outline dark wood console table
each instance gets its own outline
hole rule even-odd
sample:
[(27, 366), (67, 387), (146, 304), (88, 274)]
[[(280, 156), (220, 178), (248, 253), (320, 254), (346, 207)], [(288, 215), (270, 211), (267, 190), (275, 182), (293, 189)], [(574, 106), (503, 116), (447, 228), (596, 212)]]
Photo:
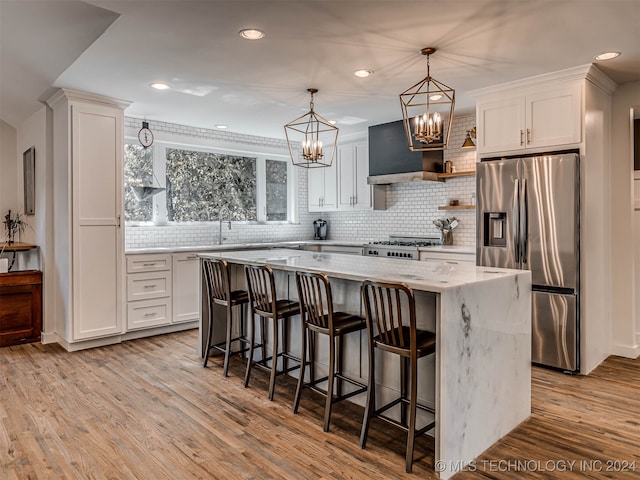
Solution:
[(0, 274), (0, 347), (41, 341), (42, 308), (42, 272), (37, 270), (26, 270)]

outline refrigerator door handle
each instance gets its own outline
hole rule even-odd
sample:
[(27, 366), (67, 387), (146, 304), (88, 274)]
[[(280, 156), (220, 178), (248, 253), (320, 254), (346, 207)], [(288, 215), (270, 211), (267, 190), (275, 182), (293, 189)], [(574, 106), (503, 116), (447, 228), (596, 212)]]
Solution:
[(513, 206), (513, 212), (514, 218), (512, 224), (512, 229), (513, 243), (514, 253), (516, 268), (520, 268), (520, 251), (519, 228), (520, 219), (519, 198), (520, 191), (519, 184), (519, 180), (515, 178), (514, 183)]
[(526, 178), (522, 180), (521, 197), (520, 206), (521, 210), (520, 215), (520, 249), (521, 261), (524, 267), (527, 263), (528, 251), (528, 199)]

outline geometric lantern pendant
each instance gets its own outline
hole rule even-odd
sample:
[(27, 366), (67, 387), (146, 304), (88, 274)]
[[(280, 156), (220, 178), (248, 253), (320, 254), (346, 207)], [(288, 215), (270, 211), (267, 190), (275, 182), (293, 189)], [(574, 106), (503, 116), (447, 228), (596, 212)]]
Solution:
[(400, 99), (402, 108), (405, 131), (410, 151), (423, 151), (442, 150), (446, 149), (449, 139), (454, 112), (455, 98), (455, 90), (431, 77), (430, 72), (429, 56), (435, 52), (435, 48), (429, 47), (421, 50), (422, 54), (427, 56), (427, 77), (400, 94)]
[(307, 168), (328, 167), (332, 164), (336, 149), (338, 132), (338, 128), (333, 125), (315, 112), (313, 99), (318, 90), (313, 87), (306, 90), (311, 94), (310, 111), (286, 124), (284, 128), (291, 158), (293, 165)]

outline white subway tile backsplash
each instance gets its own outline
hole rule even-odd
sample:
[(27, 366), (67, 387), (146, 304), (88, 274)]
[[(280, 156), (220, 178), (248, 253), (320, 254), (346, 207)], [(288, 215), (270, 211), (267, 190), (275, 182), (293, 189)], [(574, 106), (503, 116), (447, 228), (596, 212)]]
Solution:
[[(458, 199), (460, 204), (471, 204), (471, 195), (475, 190), (475, 176), (450, 178), (445, 182), (413, 182), (386, 186), (387, 209), (380, 211), (347, 211), (316, 213), (308, 213), (307, 180), (306, 172), (302, 171), (298, 176), (298, 224), (242, 224), (234, 223), (231, 230), (222, 227), (226, 243), (238, 243), (313, 239), (313, 219), (324, 218), (329, 222), (328, 237), (333, 240), (375, 241), (385, 239), (392, 234), (410, 236), (436, 236), (440, 234), (432, 222), (438, 218), (455, 217), (459, 220), (459, 225), (453, 233), (454, 245), (475, 246), (476, 210), (438, 210), (438, 206), (447, 205), (449, 200)], [(127, 249), (156, 247), (213, 244), (217, 242), (219, 227), (217, 221), (203, 224), (163, 225), (127, 225), (125, 231), (125, 244)], [(286, 148), (286, 140), (235, 134), (231, 132), (190, 127), (162, 122), (153, 122), (153, 130), (177, 133), (181, 135), (248, 144), (266, 145)], [(464, 150), (460, 148), (466, 137), (466, 132), (475, 126), (475, 115), (455, 116), (448, 149), (444, 153), (445, 160), (450, 160), (457, 171), (475, 171), (476, 150)], [(142, 119), (125, 117), (125, 127), (139, 127)]]

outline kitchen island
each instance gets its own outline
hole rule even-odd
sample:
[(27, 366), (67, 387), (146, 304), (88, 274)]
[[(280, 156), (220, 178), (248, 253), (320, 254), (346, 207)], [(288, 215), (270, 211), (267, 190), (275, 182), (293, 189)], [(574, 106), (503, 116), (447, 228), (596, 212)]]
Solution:
[[(388, 259), (282, 249), (265, 251), (239, 251), (202, 254), (201, 258), (222, 258), (231, 264), (234, 288), (243, 284), (242, 264), (267, 264), (275, 271), (278, 296), (296, 299), (294, 271), (325, 272), (331, 279), (334, 300), (337, 309), (362, 315), (359, 284), (366, 279), (405, 283), (415, 290), (416, 311), (419, 328), (435, 331), (437, 339), (435, 361), (427, 357), (419, 365), (419, 400), (435, 407), (435, 464), (441, 478), (446, 479), (462, 468), (530, 415), (531, 343), (531, 277), (528, 271), (491, 268), (445, 262), (411, 262)], [(368, 377), (365, 339), (364, 335), (348, 342), (345, 361), (347, 373), (364, 379)], [(395, 394), (399, 389), (397, 365), (393, 365), (385, 358), (379, 377), (382, 381), (380, 400)], [(201, 338), (205, 338), (209, 320), (207, 301), (202, 301)], [(300, 344), (300, 330), (291, 332), (291, 344), (293, 349)], [(364, 396), (352, 398), (355, 403), (364, 404)], [(220, 316), (214, 315), (214, 332)]]

